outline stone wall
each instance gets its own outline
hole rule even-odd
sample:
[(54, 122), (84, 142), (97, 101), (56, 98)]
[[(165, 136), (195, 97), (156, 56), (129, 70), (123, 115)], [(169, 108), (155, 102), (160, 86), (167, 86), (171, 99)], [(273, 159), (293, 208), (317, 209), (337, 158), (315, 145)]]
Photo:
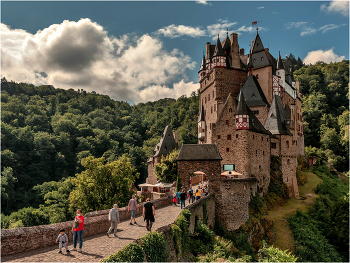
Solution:
[[(12, 254), (36, 249), (52, 245), (54, 245), (60, 229), (65, 229), (71, 243), (73, 239), (73, 235), (71, 231), (73, 223), (73, 220), (70, 221), (47, 225), (29, 227), (25, 227), (13, 229), (1, 229), (1, 255), (4, 256)], [(110, 209), (86, 213), (85, 217), (83, 237), (85, 237), (94, 235), (100, 233), (107, 232), (110, 226), (110, 223), (108, 219), (108, 214)], [(171, 198), (165, 197), (167, 198), (158, 199), (153, 201), (156, 209), (167, 205), (171, 204)], [(121, 221), (130, 219), (130, 212), (127, 211), (127, 207), (119, 208), (120, 219)], [(144, 202), (137, 205), (139, 208), (136, 215), (141, 215)]]
[[(257, 191), (257, 180), (254, 178), (242, 178), (236, 179), (230, 178), (232, 179), (221, 179), (221, 196), (222, 212), (218, 218), (226, 227), (230, 231), (238, 229), (242, 225), (249, 219), (249, 203), (251, 194), (255, 195)], [(220, 198), (218, 195), (216, 198)]]
[[(188, 209), (191, 213), (189, 229), (190, 233), (192, 233), (193, 235), (195, 224), (195, 217), (196, 215), (200, 217), (203, 220), (204, 217), (207, 216), (207, 224), (210, 230), (211, 229), (212, 229), (214, 225), (215, 219), (215, 198), (213, 193), (212, 193), (207, 196), (204, 197), (185, 207), (185, 209)], [(207, 213), (205, 216), (203, 213), (203, 206), (206, 206)]]

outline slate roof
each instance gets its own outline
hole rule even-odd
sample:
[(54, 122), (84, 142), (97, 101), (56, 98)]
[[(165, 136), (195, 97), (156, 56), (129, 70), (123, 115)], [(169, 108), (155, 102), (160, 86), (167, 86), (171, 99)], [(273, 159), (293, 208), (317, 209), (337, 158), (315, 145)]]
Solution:
[(246, 105), (244, 96), (242, 90), (241, 90), (238, 96), (238, 102), (237, 107), (235, 113), (235, 115), (240, 114), (244, 114), (248, 115), (249, 113), (247, 109), (247, 106)]
[(261, 39), (258, 33), (257, 34), (252, 44), (250, 51), (250, 53), (254, 54), (255, 53), (259, 52), (264, 51), (264, 47), (262, 43)]
[(254, 75), (249, 75), (241, 90), (243, 93), (245, 99), (245, 103), (250, 107), (261, 106), (270, 106), (264, 94), (258, 81)]
[(222, 43), (223, 52), (225, 53), (226, 51), (226, 54), (229, 54), (231, 47), (231, 42), (227, 35), (223, 42)]
[(202, 62), (200, 68), (200, 70), (199, 71), (207, 69), (206, 68), (206, 62), (204, 54), (204, 53), (203, 51), (203, 55)]
[[(256, 117), (254, 113), (247, 107), (245, 103), (242, 104), (246, 106), (246, 111), (249, 116), (249, 130), (252, 131), (260, 133), (272, 135), (271, 134), (268, 130), (267, 131), (264, 127)], [(218, 116), (216, 123), (216, 125), (218, 125), (220, 121), (224, 111), (230, 109), (228, 108), (237, 109), (238, 103), (237, 99), (233, 97), (232, 93), (230, 93), (227, 98)]]
[(219, 34), (218, 36), (217, 43), (216, 42), (215, 50), (213, 56), (222, 56), (226, 54), (223, 51), (221, 43), (219, 38)]
[(172, 130), (168, 124), (165, 128), (159, 143), (155, 147), (150, 159), (155, 156), (165, 156), (169, 154), (172, 150), (177, 148), (177, 147), (173, 134)]
[(218, 148), (216, 144), (183, 144), (180, 150), (179, 154), (177, 158), (177, 161), (200, 160), (222, 160), (222, 158), (219, 152)]
[(284, 69), (284, 66), (280, 55), (280, 51), (279, 50), (279, 54), (277, 62), (277, 70)]
[(277, 95), (274, 95), (268, 115), (265, 122), (264, 128), (268, 130), (273, 134), (290, 135), (292, 135), (289, 129), (290, 113), (286, 112), (281, 97)]

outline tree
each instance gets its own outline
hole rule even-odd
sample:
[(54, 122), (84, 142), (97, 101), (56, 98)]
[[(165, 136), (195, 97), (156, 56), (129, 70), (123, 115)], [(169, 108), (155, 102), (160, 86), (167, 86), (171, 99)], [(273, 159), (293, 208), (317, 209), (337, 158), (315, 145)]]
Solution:
[(155, 165), (154, 167), (154, 171), (158, 179), (163, 180), (166, 182), (170, 182), (171, 183), (175, 181), (177, 177), (177, 163), (176, 159), (179, 153), (179, 150), (173, 150), (173, 151), (166, 156), (167, 157), (162, 156), (161, 163)]
[(77, 208), (83, 209), (83, 213), (111, 208), (116, 202), (121, 207), (127, 205), (131, 195), (135, 192), (130, 188), (139, 174), (133, 175), (135, 168), (132, 167), (130, 159), (123, 155), (119, 160), (106, 164), (105, 163), (105, 157), (97, 158), (90, 156), (82, 160), (82, 164), (85, 170), (72, 179), (75, 188), (71, 193), (69, 197), (70, 203), (70, 207), (74, 209)]

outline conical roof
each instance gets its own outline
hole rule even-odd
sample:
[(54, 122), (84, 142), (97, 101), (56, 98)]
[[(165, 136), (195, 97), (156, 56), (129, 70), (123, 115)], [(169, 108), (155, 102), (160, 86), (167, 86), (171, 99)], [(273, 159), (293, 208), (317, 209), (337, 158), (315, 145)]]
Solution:
[(251, 51), (249, 54), (249, 59), (248, 57), (249, 60), (248, 65), (248, 69), (250, 69), (254, 68), (252, 56)]
[(171, 152), (172, 150), (177, 148), (177, 147), (173, 134), (171, 127), (168, 124), (165, 128), (159, 143), (156, 146), (154, 150), (152, 155), (155, 156), (165, 156)]
[(262, 42), (260, 37), (258, 33), (257, 34), (252, 44), (250, 51), (251, 54), (252, 52), (252, 54), (257, 52), (264, 51), (263, 43)]
[(200, 71), (203, 70), (207, 69), (206, 68), (206, 62), (204, 54), (204, 53), (203, 51), (203, 55), (202, 62), (200, 67)]
[(280, 55), (280, 51), (279, 50), (279, 54), (277, 62), (277, 70), (284, 69), (284, 66)]
[(281, 97), (277, 95), (274, 95), (269, 112), (264, 125), (265, 129), (269, 130), (272, 134), (287, 135), (292, 135), (289, 129), (290, 119), (288, 119), (288, 113), (285, 111)]
[(243, 94), (245, 99), (245, 103), (246, 103), (248, 107), (263, 106), (270, 106), (260, 85), (258, 81), (254, 75), (249, 75), (242, 88), (241, 91)]
[(229, 54), (231, 47), (231, 42), (227, 35), (225, 39), (222, 43), (223, 52), (227, 54)]
[(226, 54), (223, 51), (221, 43), (219, 38), (219, 34), (218, 36), (217, 43), (216, 42), (215, 50), (213, 56), (221, 56)]
[(235, 115), (242, 114), (249, 114), (248, 109), (247, 111), (247, 106), (245, 102), (244, 96), (242, 90), (241, 90), (238, 96), (238, 103), (237, 108), (235, 114)]

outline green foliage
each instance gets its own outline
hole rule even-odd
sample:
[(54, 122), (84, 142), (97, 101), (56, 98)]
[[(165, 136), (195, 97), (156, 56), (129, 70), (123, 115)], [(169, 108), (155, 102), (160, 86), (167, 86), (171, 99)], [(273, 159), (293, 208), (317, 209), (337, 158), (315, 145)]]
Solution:
[(135, 176), (133, 175), (134, 169), (131, 164), (129, 158), (123, 156), (116, 161), (105, 164), (105, 157), (95, 158), (91, 156), (82, 160), (82, 164), (86, 170), (81, 173), (76, 175), (76, 178), (72, 179), (73, 183), (75, 187), (69, 196), (70, 202), (70, 206), (73, 208), (79, 208), (86, 212), (96, 211), (111, 208), (115, 202), (121, 207), (126, 206), (131, 196), (134, 192), (130, 189), (131, 184), (135, 182)]
[(1, 218), (1, 228), (4, 229), (20, 227), (25, 227), (41, 225), (49, 224), (50, 223), (49, 218), (51, 216), (38, 209), (35, 209), (31, 207), (27, 207), (29, 208), (23, 208), (17, 211), (12, 213), (8, 216), (2, 215)]
[(171, 226), (171, 232), (173, 240), (175, 250), (177, 257), (180, 253), (181, 250), (182, 252), (182, 245), (183, 247), (181, 240), (182, 242), (181, 232), (182, 232), (180, 228), (177, 225), (173, 224)]
[(346, 261), (349, 256), (349, 227), (349, 186), (343, 181), (339, 179), (329, 171), (326, 165), (317, 163), (313, 170), (323, 181), (317, 186), (316, 191), (320, 196), (315, 200), (314, 205), (310, 207), (306, 213), (300, 212), (299, 211), (290, 218), (289, 222), (296, 244), (295, 254), (303, 261)]
[(127, 245), (118, 251), (117, 253), (110, 256), (100, 261), (101, 262), (143, 262), (144, 260), (144, 253), (142, 248), (137, 244), (133, 242)]
[(189, 230), (189, 225), (190, 215), (191, 215), (189, 210), (185, 209), (183, 209), (182, 211), (181, 209), (180, 215), (176, 218), (175, 222), (177, 226), (181, 229), (181, 243), (186, 246), (187, 249)]
[(167, 157), (162, 156), (161, 163), (156, 164), (154, 167), (154, 171), (158, 179), (163, 180), (170, 183), (174, 182), (177, 178), (177, 163), (176, 159), (178, 155), (179, 151), (180, 150), (173, 150), (170, 154), (166, 156)]
[(260, 218), (262, 216), (267, 213), (267, 208), (265, 203), (263, 199), (259, 194), (254, 195), (256, 196), (251, 195), (249, 205), (249, 215), (252, 216)]
[(147, 161), (166, 125), (170, 124), (172, 128), (181, 131), (179, 137), (181, 141), (196, 143), (198, 103), (198, 94), (193, 94), (188, 98), (183, 96), (177, 100), (173, 99), (164, 99), (153, 102), (142, 103), (132, 106), (125, 102), (115, 101), (106, 96), (79, 90), (78, 91), (57, 89), (49, 85), (45, 85), (38, 87), (30, 84), (10, 82), (2, 82), (1, 87), (1, 143), (2, 149), (1, 156), (2, 170), (6, 167), (11, 167), (13, 171), (13, 177), (18, 179), (2, 193), (10, 195), (7, 200), (3, 194), (2, 203), (2, 212), (6, 215), (21, 208), (30, 206), (37, 208), (41, 205), (45, 205), (45, 201), (33, 187), (51, 181), (57, 182), (63, 178), (73, 177), (85, 170), (80, 161), (89, 156), (93, 156), (97, 158), (103, 157), (110, 163), (117, 160), (124, 154), (129, 158), (131, 163), (136, 168), (132, 175), (141, 174), (134, 184), (143, 183), (147, 175)]
[(219, 236), (215, 236), (215, 242), (212, 250), (204, 255), (199, 255), (196, 259), (200, 262), (224, 262), (228, 261), (231, 262), (235, 261), (233, 254), (236, 250), (231, 241)]
[(203, 224), (207, 225), (208, 223), (208, 218), (207, 205), (206, 201), (204, 201), (202, 202), (203, 216)]
[(195, 226), (194, 232), (194, 236), (196, 236), (204, 245), (208, 245), (212, 246), (214, 243), (214, 233), (210, 230), (209, 230), (208, 226), (203, 223), (202, 221), (198, 221), (198, 222)]
[(152, 231), (145, 235), (145, 236), (141, 237), (142, 247), (143, 250), (146, 256), (147, 262), (166, 262), (167, 260), (166, 238), (165, 238), (164, 234), (156, 232), (157, 231)]
[(258, 252), (259, 263), (260, 262), (295, 262), (297, 261), (297, 257), (293, 256), (291, 252), (288, 252), (288, 250), (283, 251), (277, 248), (274, 248), (273, 245), (269, 247), (265, 241), (263, 239), (263, 246)]

